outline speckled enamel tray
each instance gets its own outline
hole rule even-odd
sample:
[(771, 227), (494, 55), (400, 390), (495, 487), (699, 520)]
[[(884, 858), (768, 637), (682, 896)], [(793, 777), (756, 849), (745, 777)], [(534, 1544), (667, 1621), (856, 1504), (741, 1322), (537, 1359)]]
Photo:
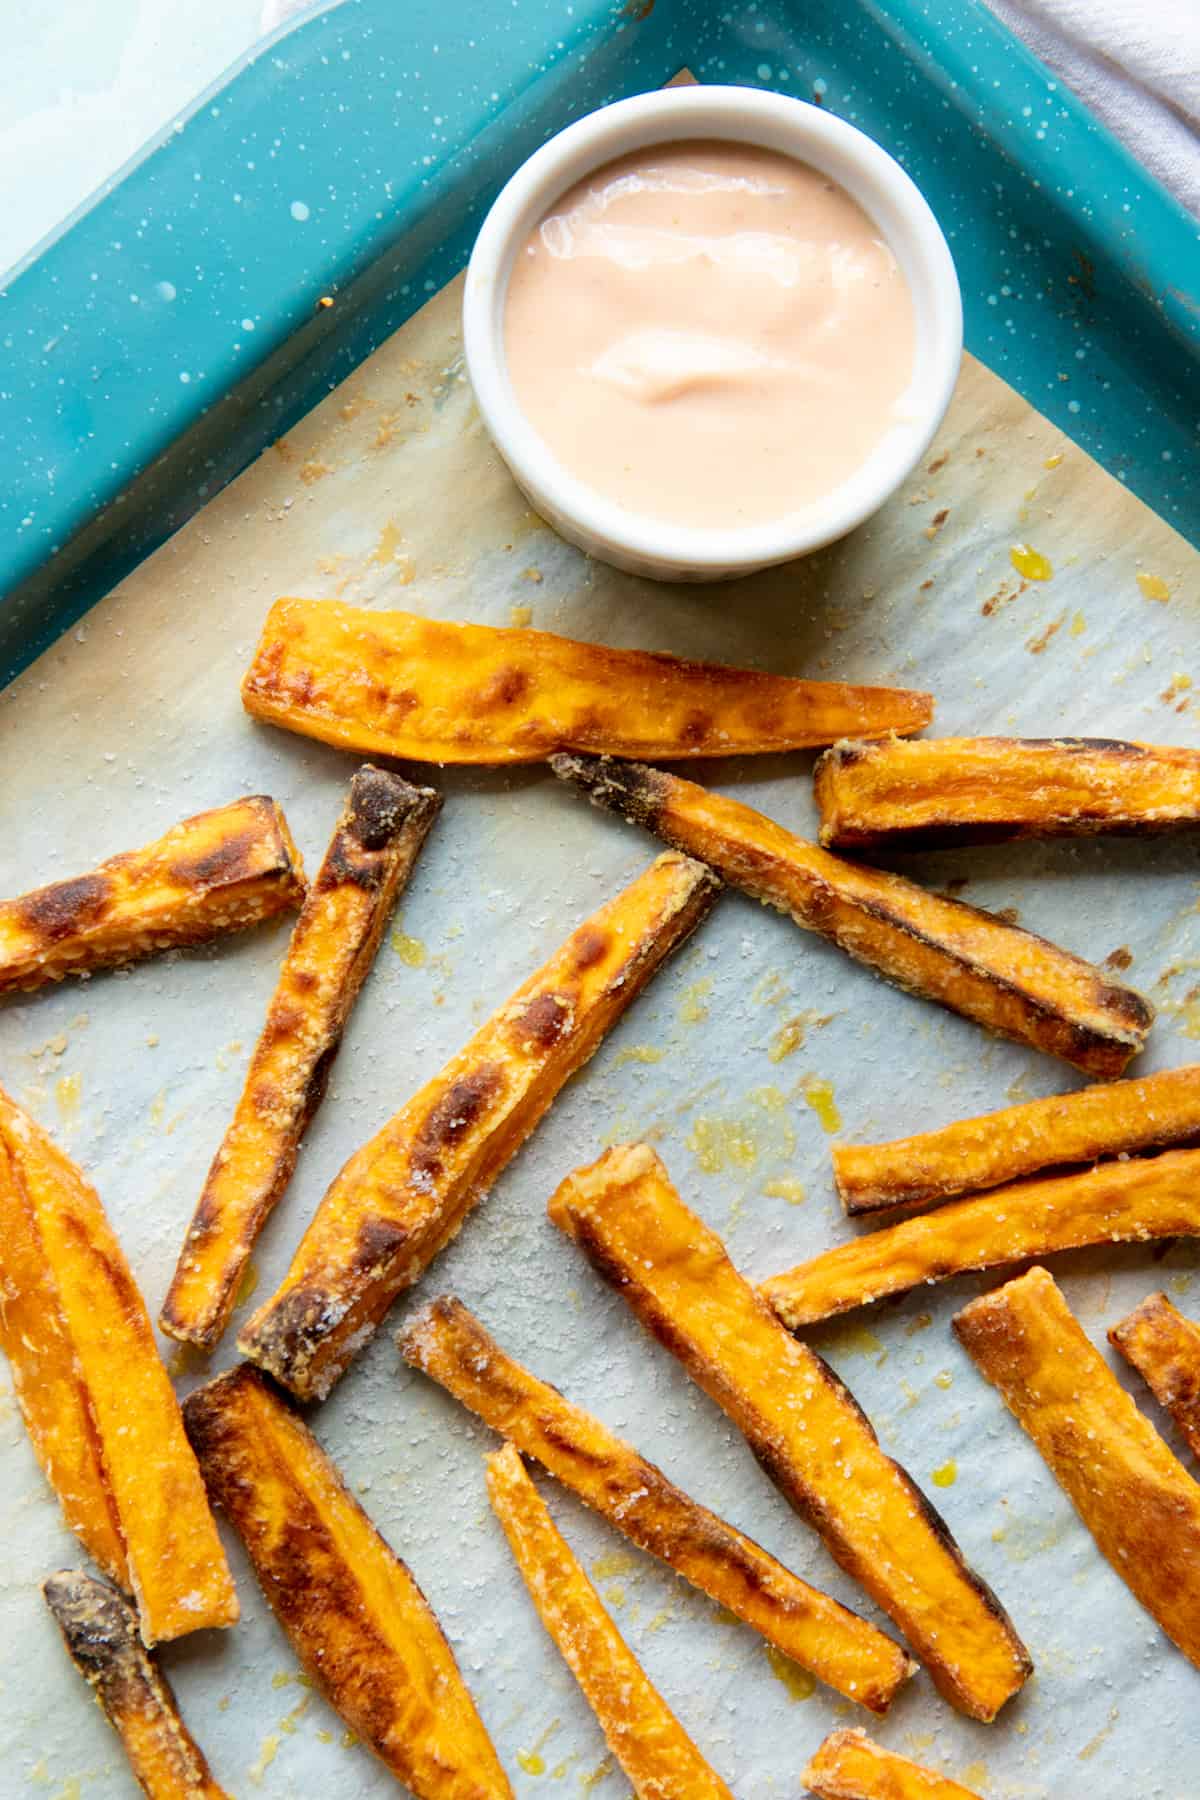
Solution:
[[(1187, 305), (1196, 231), (983, 15), (955, 6), (704, 9), (494, 8), (484, 28), (445, 7), (364, 4), (317, 15), (241, 72), (10, 286), (6, 335), (31, 345), (1, 501), (17, 506), (1, 635), (8, 668), (43, 654), (0, 693), (0, 893), (73, 873), (239, 791), (273, 792), (314, 867), (354, 763), (338, 752), (250, 722), (237, 683), (270, 600), (302, 591), (806, 673), (931, 687), (940, 731), (1100, 732), (1186, 743), (1193, 735), (1198, 498)], [(703, 76), (773, 82), (854, 115), (908, 160), (955, 238), (973, 347), (1046, 416), (971, 357), (925, 470), (861, 532), (818, 556), (706, 595), (643, 583), (588, 564), (529, 513), (486, 439), (461, 368), (456, 269), (486, 198), (520, 154), (573, 111), (664, 78), (685, 63)], [(829, 1134), (882, 1138), (1074, 1084), (1071, 1071), (896, 991), (774, 915), (731, 893), (599, 1050), (392, 1324), (435, 1291), (456, 1290), (513, 1352), (634, 1440), (685, 1486), (816, 1582), (869, 1611), (720, 1416), (544, 1219), (551, 1188), (606, 1143), (644, 1135), (750, 1276), (770, 1274), (847, 1234), (829, 1179)], [(1107, 1567), (1038, 1456), (953, 1341), (949, 1316), (981, 1283), (969, 1277), (825, 1327), (813, 1336), (1011, 1610), (1037, 1661), (1037, 1677), (993, 1728), (970, 1724), (916, 1680), (875, 1734), (998, 1800), (1195, 1800), (1196, 1675)], [(341, 1163), (585, 915), (646, 865), (654, 845), (582, 804), (540, 769), (435, 771), (447, 804), (360, 1000), (288, 1196), (255, 1252), (260, 1296), (278, 1283), (303, 1223)], [(0, 1007), (0, 1076), (94, 1178), (153, 1311), (237, 1093), (286, 938), (273, 927)], [(484, 1501), (481, 1456), (494, 1440), (397, 1356), (383, 1331), (313, 1418), (321, 1440), (435, 1604), (520, 1798), (625, 1794), (585, 1705), (534, 1617)], [(639, 1657), (740, 1800), (792, 1800), (806, 1756), (849, 1708), (764, 1652), (764, 1645), (548, 1484), (546, 1497)], [(1160, 1005), (1143, 1069), (1195, 1060), (1200, 1029), (1200, 843), (1026, 844), (913, 859), (913, 872), (1121, 968)], [(121, 1800), (132, 1791), (118, 1748), (65, 1659), (35, 1579), (78, 1553), (45, 1489), (0, 1369), (0, 1793)], [(244, 1800), (383, 1798), (397, 1787), (308, 1689), (235, 1544), (243, 1623), (169, 1646), (162, 1659), (223, 1784)], [(1200, 1250), (1192, 1242), (1076, 1254), (1055, 1267), (1092, 1340), (1154, 1286), (1196, 1314)], [(718, 763), (701, 773), (797, 829), (813, 830), (808, 757)], [(1011, 549), (1028, 539), (1054, 574), (1021, 579)], [(181, 1389), (201, 1372), (174, 1359)]]

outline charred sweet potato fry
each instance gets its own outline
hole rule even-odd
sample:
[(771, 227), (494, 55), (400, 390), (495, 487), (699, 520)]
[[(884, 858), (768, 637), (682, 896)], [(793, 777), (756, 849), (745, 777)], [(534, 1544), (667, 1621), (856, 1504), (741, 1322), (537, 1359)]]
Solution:
[(905, 1471), (882, 1451), (871, 1425), (850, 1394), (820, 1357), (790, 1336), (732, 1264), (720, 1240), (680, 1199), (655, 1153), (644, 1144), (616, 1148), (567, 1178), (549, 1202), (550, 1217), (581, 1246), (597, 1270), (741, 1430), (762, 1466), (839, 1562), (895, 1621), (945, 1697), (969, 1715), (988, 1721), (1027, 1678), (1032, 1665), (1008, 1617), (988, 1587), (968, 1568), (946, 1527)]
[(993, 1031), (1058, 1056), (1092, 1074), (1115, 1077), (1142, 1047), (1154, 1013), (1135, 991), (1106, 980), (1093, 965), (996, 916), (928, 891), (896, 875), (847, 862), (800, 838), (753, 809), (657, 769), (595, 757), (559, 755), (551, 759), (556, 774), (588, 791), (593, 801), (641, 825), (678, 850), (707, 862), (723, 879), (789, 915), (802, 928), (818, 932), (904, 989), (947, 1006)]
[(1193, 1455), (1200, 1459), (1200, 1327), (1182, 1316), (1163, 1292), (1152, 1294), (1108, 1332), (1109, 1341), (1143, 1377), (1157, 1400), (1171, 1416)]
[(147, 1646), (203, 1627), (231, 1625), (239, 1617), (236, 1595), (194, 1457), (186, 1441), (173, 1388), (158, 1354), (148, 1313), (95, 1191), (37, 1124), (0, 1089), (0, 1340), (13, 1367), (15, 1387), (36, 1453), (63, 1502), (65, 1516), (102, 1567), (134, 1594)]
[(836, 849), (912, 848), (1057, 835), (1150, 834), (1200, 825), (1200, 750), (1101, 739), (950, 738), (902, 741), (839, 743), (820, 759), (814, 777), (822, 845)]
[(616, 1628), (581, 1565), (554, 1524), (512, 1443), (487, 1457), (487, 1483), (490, 1501), (542, 1622), (569, 1667), (602, 1728), (608, 1744), (640, 1800), (734, 1800), (730, 1790), (708, 1764), (650, 1680)]
[(397, 1343), (407, 1361), (435, 1379), (463, 1404), (531, 1457), (641, 1549), (662, 1559), (682, 1576), (763, 1635), (771, 1644), (834, 1688), (880, 1714), (915, 1667), (902, 1649), (875, 1627), (792, 1573), (753, 1541), (690, 1498), (623, 1439), (508, 1356), (461, 1303), (445, 1295), (431, 1303), (398, 1334)]
[(267, 796), (253, 796), (182, 821), (154, 843), (107, 860), (90, 873), (0, 902), (0, 994), (34, 988), (69, 975), (128, 963), (168, 949), (198, 944), (300, 906), (306, 888), (301, 860), (280, 807)]
[(1032, 1101), (907, 1138), (876, 1145), (835, 1145), (831, 1152), (836, 1184), (847, 1214), (853, 1216), (948, 1199), (959, 1195), (979, 1192), (1043, 1171), (1200, 1140), (1200, 1064), (1187, 1066)]
[(420, 1800), (511, 1800), (511, 1789), (440, 1626), (410, 1572), (374, 1527), (302, 1420), (244, 1363), (192, 1392), (183, 1406), (186, 1426), (210, 1492), (242, 1538), (264, 1592), (303, 1665), (348, 1725)]
[(1120, 1384), (1079, 1326), (1049, 1273), (1039, 1267), (972, 1302), (953, 1319), (957, 1335), (985, 1378), (993, 1384), (1038, 1449), (1096, 1541), (1098, 1548), (1145, 1608), (1194, 1665), (1200, 1666), (1200, 1491)]
[(800, 1777), (806, 1787), (821, 1800), (979, 1800), (978, 1796), (958, 1783), (872, 1742), (861, 1729), (843, 1728), (828, 1735)]
[(149, 1800), (229, 1800), (213, 1778), (205, 1758), (180, 1717), (171, 1687), (141, 1643), (135, 1612), (113, 1588), (82, 1571), (60, 1571), (43, 1581), (42, 1594), (60, 1629), (70, 1655), (122, 1743), (133, 1774)]
[(280, 599), (272, 608), (241, 690), (245, 707), (256, 717), (357, 752), (445, 763), (526, 763), (568, 748), (673, 759), (774, 751), (824, 744), (849, 733), (866, 738), (921, 729), (933, 715), (930, 695), (907, 690), (807, 681), (577, 641), (538, 631), (448, 623), (401, 612), (367, 610), (325, 600)]
[(1200, 1149), (1166, 1151), (1152, 1157), (1104, 1163), (1086, 1171), (1019, 1182), (947, 1204), (939, 1210), (894, 1223), (845, 1243), (763, 1283), (759, 1291), (787, 1327), (795, 1329), (912, 1288), (965, 1272), (988, 1269), (1087, 1245), (1200, 1235)]
[(160, 1325), (172, 1336), (211, 1351), (225, 1330), (247, 1261), (261, 1229), (291, 1180), (302, 1136), (318, 1107), (351, 1009), (375, 955), (386, 921), (442, 803), (437, 793), (366, 765), (356, 774), (332, 840), (297, 921), (235, 1114), (211, 1167), (162, 1310)]
[(279, 1289), (252, 1317), (238, 1340), (241, 1351), (301, 1398), (324, 1397), (400, 1292), (418, 1278), (527, 1137), (568, 1078), (593, 1054), (605, 1033), (712, 905), (718, 885), (702, 865), (677, 856), (662, 856), (619, 896), (581, 924), (556, 954), (476, 1033), (465, 1048), (347, 1163), (324, 1197)]

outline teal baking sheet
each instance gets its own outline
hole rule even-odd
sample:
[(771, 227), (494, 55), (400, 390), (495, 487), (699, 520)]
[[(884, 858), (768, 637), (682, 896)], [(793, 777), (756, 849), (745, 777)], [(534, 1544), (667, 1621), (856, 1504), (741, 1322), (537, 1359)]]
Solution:
[[(1105, 732), (1187, 743), (1194, 648), (1195, 558), (1119, 489), (1122, 481), (1196, 539), (1195, 329), (1182, 293), (1194, 282), (1195, 229), (982, 13), (964, 7), (656, 7), (642, 18), (608, 7), (391, 8), (347, 0), (265, 49), (9, 284), (6, 301), (6, 557), (0, 631), (6, 670), (50, 650), (0, 697), (8, 831), (0, 839), (0, 894), (81, 869), (239, 791), (272, 791), (315, 867), (353, 764), (329, 748), (253, 725), (239, 708), (238, 680), (270, 599), (303, 590), (572, 634), (782, 669), (936, 688), (940, 731)], [(644, 585), (587, 565), (528, 514), (482, 435), (458, 358), (453, 291), (412, 317), (463, 261), (480, 208), (517, 158), (570, 114), (688, 67), (704, 78), (778, 85), (845, 113), (905, 156), (953, 237), (973, 350), (1036, 403), (1047, 425), (970, 363), (923, 475), (849, 544), (714, 595)], [(747, 1273), (763, 1276), (843, 1237), (819, 1100), (828, 1082), (847, 1136), (880, 1138), (1073, 1085), (1072, 1072), (894, 990), (742, 897), (729, 894), (570, 1088), (393, 1325), (442, 1288), (455, 1289), (514, 1352), (656, 1457), (683, 1485), (842, 1599), (870, 1609), (756, 1467), (737, 1435), (544, 1221), (545, 1197), (611, 1139), (646, 1136)], [(955, 1345), (948, 1318), (980, 1284), (967, 1278), (815, 1334), (894, 1452), (934, 1496), (967, 1554), (1010, 1605), (1039, 1671), (994, 1729), (959, 1718), (919, 1678), (875, 1734), (998, 1800), (1195, 1800), (1195, 1674), (1107, 1567), (1033, 1449)], [(299, 1229), (340, 1165), (585, 914), (644, 866), (655, 846), (534, 770), (438, 772), (447, 804), (360, 1001), (287, 1201), (255, 1252), (262, 1294), (281, 1278)], [(0, 1075), (94, 1176), (151, 1307), (156, 1309), (263, 1016), (285, 937), (272, 929), (7, 1003), (0, 1011)], [(597, 1727), (531, 1612), (484, 1502), (480, 1457), (494, 1439), (399, 1361), (384, 1331), (313, 1420), (323, 1442), (436, 1605), (520, 1796), (624, 1798)], [(654, 1680), (742, 1800), (795, 1797), (804, 1760), (850, 1709), (767, 1660), (763, 1645), (548, 1484), (547, 1500)], [(1196, 1056), (1200, 846), (1052, 842), (921, 858), (913, 869), (1128, 973), (1161, 1007), (1143, 1068)], [(76, 1552), (50, 1502), (0, 1374), (0, 1640), (12, 1647), (0, 1696), (0, 1792), (62, 1800), (122, 1800), (133, 1788), (117, 1747), (63, 1657), (33, 1580)], [(399, 1790), (309, 1689), (235, 1546), (243, 1624), (170, 1647), (163, 1660), (223, 1783), (242, 1800), (360, 1799)], [(1067, 1257), (1056, 1268), (1092, 1339), (1154, 1286), (1194, 1314), (1200, 1274), (1194, 1242)], [(808, 758), (774, 758), (702, 772), (798, 830), (813, 830)], [(1054, 562), (1054, 580), (1018, 591), (1009, 548), (1026, 535)]]

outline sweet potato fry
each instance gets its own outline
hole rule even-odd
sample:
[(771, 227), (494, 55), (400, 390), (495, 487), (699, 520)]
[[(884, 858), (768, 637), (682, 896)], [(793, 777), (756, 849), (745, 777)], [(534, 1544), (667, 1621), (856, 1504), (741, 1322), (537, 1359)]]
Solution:
[(281, 809), (267, 796), (253, 796), (185, 820), (152, 844), (107, 860), (90, 873), (0, 902), (0, 994), (34, 988), (67, 976), (131, 962), (171, 948), (198, 944), (298, 907), (306, 892), (302, 864)]
[(210, 1351), (219, 1341), (234, 1305), (243, 1271), (258, 1235), (291, 1179), (303, 1135), (318, 1107), (353, 1004), (370, 967), (393, 904), (441, 807), (434, 790), (413, 787), (399, 776), (366, 765), (354, 776), (347, 803), (298, 919), (234, 1117), (210, 1169), (159, 1320), (164, 1332)]
[(1157, 1292), (1146, 1299), (1108, 1332), (1109, 1341), (1143, 1377), (1157, 1400), (1171, 1416), (1193, 1455), (1200, 1460), (1200, 1326), (1182, 1316), (1163, 1292)]
[(4, 1304), (0, 1306), (0, 1339), (13, 1367), (15, 1387), (37, 1455), (63, 1503), (65, 1516), (104, 1569), (134, 1593), (146, 1645), (204, 1627), (231, 1625), (238, 1617), (237, 1599), (194, 1457), (188, 1447), (170, 1380), (160, 1360), (146, 1308), (94, 1189), (34, 1121), (0, 1089), (0, 1263)]
[(1060, 1057), (1093, 1075), (1116, 1076), (1142, 1047), (1154, 1013), (1135, 991), (1106, 980), (1093, 965), (994, 915), (924, 890), (899, 876), (847, 862), (798, 837), (751, 808), (659, 770), (600, 757), (557, 755), (550, 759), (556, 774), (588, 791), (593, 801), (643, 826), (680, 851), (707, 862), (723, 879), (789, 915), (801, 928), (818, 932), (904, 989), (947, 1006), (995, 1032)]
[(880, 1714), (915, 1667), (902, 1649), (875, 1627), (792, 1573), (753, 1541), (690, 1498), (623, 1439), (510, 1358), (459, 1301), (445, 1295), (431, 1303), (398, 1334), (397, 1343), (406, 1360), (432, 1377), (474, 1413), (530, 1456), (640, 1548), (658, 1558), (764, 1636), (771, 1644), (835, 1689)]
[(120, 1739), (135, 1778), (150, 1800), (229, 1800), (213, 1778), (206, 1759), (182, 1722), (171, 1686), (141, 1644), (135, 1612), (113, 1588), (81, 1571), (60, 1571), (43, 1581), (42, 1593), (60, 1629), (70, 1655)]
[(803, 1784), (821, 1800), (980, 1800), (978, 1796), (960, 1784), (872, 1742), (861, 1729), (845, 1728), (830, 1733), (802, 1773)]
[(562, 638), (545, 632), (439, 622), (407, 613), (368, 610), (325, 600), (281, 599), (272, 607), (242, 688), (243, 704), (254, 716), (335, 745), (366, 753), (445, 763), (528, 763), (565, 747), (664, 758), (719, 756), (826, 744), (849, 733), (866, 738), (921, 729), (933, 715), (930, 695), (907, 690), (805, 681)]
[(1092, 1244), (1200, 1235), (1200, 1149), (1165, 1151), (1153, 1157), (1103, 1163), (1087, 1171), (1019, 1182), (947, 1204), (938, 1211), (891, 1224), (839, 1246), (763, 1283), (759, 1292), (785, 1324), (792, 1330), (892, 1295), (964, 1272), (988, 1269)]
[(836, 1184), (847, 1214), (853, 1216), (933, 1202), (990, 1189), (1046, 1169), (1093, 1163), (1106, 1158), (1200, 1141), (1200, 1064), (1187, 1066), (1032, 1101), (907, 1138), (876, 1145), (834, 1145), (831, 1152)]
[(302, 1399), (325, 1396), (399, 1293), (417, 1279), (528, 1136), (565, 1082), (596, 1050), (604, 1034), (712, 905), (718, 886), (703, 866), (677, 856), (662, 856), (620, 895), (579, 926), (558, 952), (476, 1033), (465, 1048), (347, 1163), (324, 1197), (280, 1287), (252, 1317), (238, 1340), (241, 1351)]
[(244, 1543), (264, 1592), (303, 1665), (348, 1725), (420, 1800), (511, 1800), (511, 1789), (440, 1626), (410, 1572), (374, 1527), (302, 1420), (245, 1364), (197, 1388), (184, 1403), (184, 1420), (214, 1502), (224, 1510)]
[(1200, 825), (1200, 750), (1101, 739), (954, 738), (901, 741), (838, 743), (819, 760), (813, 777), (821, 820), (820, 843), (834, 849), (902, 849), (1058, 835), (1151, 834)]
[(608, 1744), (640, 1800), (734, 1800), (730, 1790), (708, 1764), (650, 1680), (616, 1628), (581, 1565), (554, 1524), (512, 1443), (487, 1457), (487, 1483), (490, 1501), (542, 1622), (564, 1658), (600, 1724)]
[(644, 1144), (611, 1149), (594, 1164), (569, 1176), (549, 1201), (550, 1217), (581, 1246), (597, 1270), (741, 1430), (762, 1466), (839, 1562), (894, 1619), (946, 1698), (972, 1717), (989, 1720), (1026, 1679), (1033, 1666), (1010, 1621), (989, 1588), (968, 1568), (947, 1529), (906, 1472), (884, 1453), (866, 1416), (823, 1360), (788, 1334), (731, 1263), (720, 1240), (680, 1199), (655, 1153)]
[[(105, 1470), (85, 1373), (81, 1369), (67, 1320), (60, 1306), (56, 1281), (39, 1232), (22, 1165), (15, 1160), (5, 1132), (0, 1125), (0, 1344), (9, 1362), (15, 1394), (36, 1457), (59, 1500), (65, 1521), (100, 1568), (126, 1591), (130, 1589), (129, 1568), (118, 1513)], [(0, 1119), (6, 1104), (0, 1099)]]
[(1046, 1461), (1114, 1570), (1192, 1663), (1200, 1667), (1200, 1492), (1083, 1333), (1048, 1271), (1039, 1267), (970, 1303), (953, 1319), (957, 1335), (985, 1378), (993, 1384)]

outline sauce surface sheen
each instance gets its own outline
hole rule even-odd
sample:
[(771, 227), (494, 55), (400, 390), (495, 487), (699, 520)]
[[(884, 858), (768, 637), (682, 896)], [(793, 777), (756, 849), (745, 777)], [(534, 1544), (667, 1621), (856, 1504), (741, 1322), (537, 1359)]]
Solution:
[(914, 365), (915, 325), (910, 289), (877, 228), (845, 190), (816, 170), (774, 151), (740, 143), (697, 141), (651, 147), (609, 163), (566, 192), (536, 228), (516, 257), (506, 298), (505, 354), (515, 396), (527, 418), (568, 471), (629, 511), (674, 524), (724, 528), (769, 523), (823, 499), (856, 471), (901, 416)]

